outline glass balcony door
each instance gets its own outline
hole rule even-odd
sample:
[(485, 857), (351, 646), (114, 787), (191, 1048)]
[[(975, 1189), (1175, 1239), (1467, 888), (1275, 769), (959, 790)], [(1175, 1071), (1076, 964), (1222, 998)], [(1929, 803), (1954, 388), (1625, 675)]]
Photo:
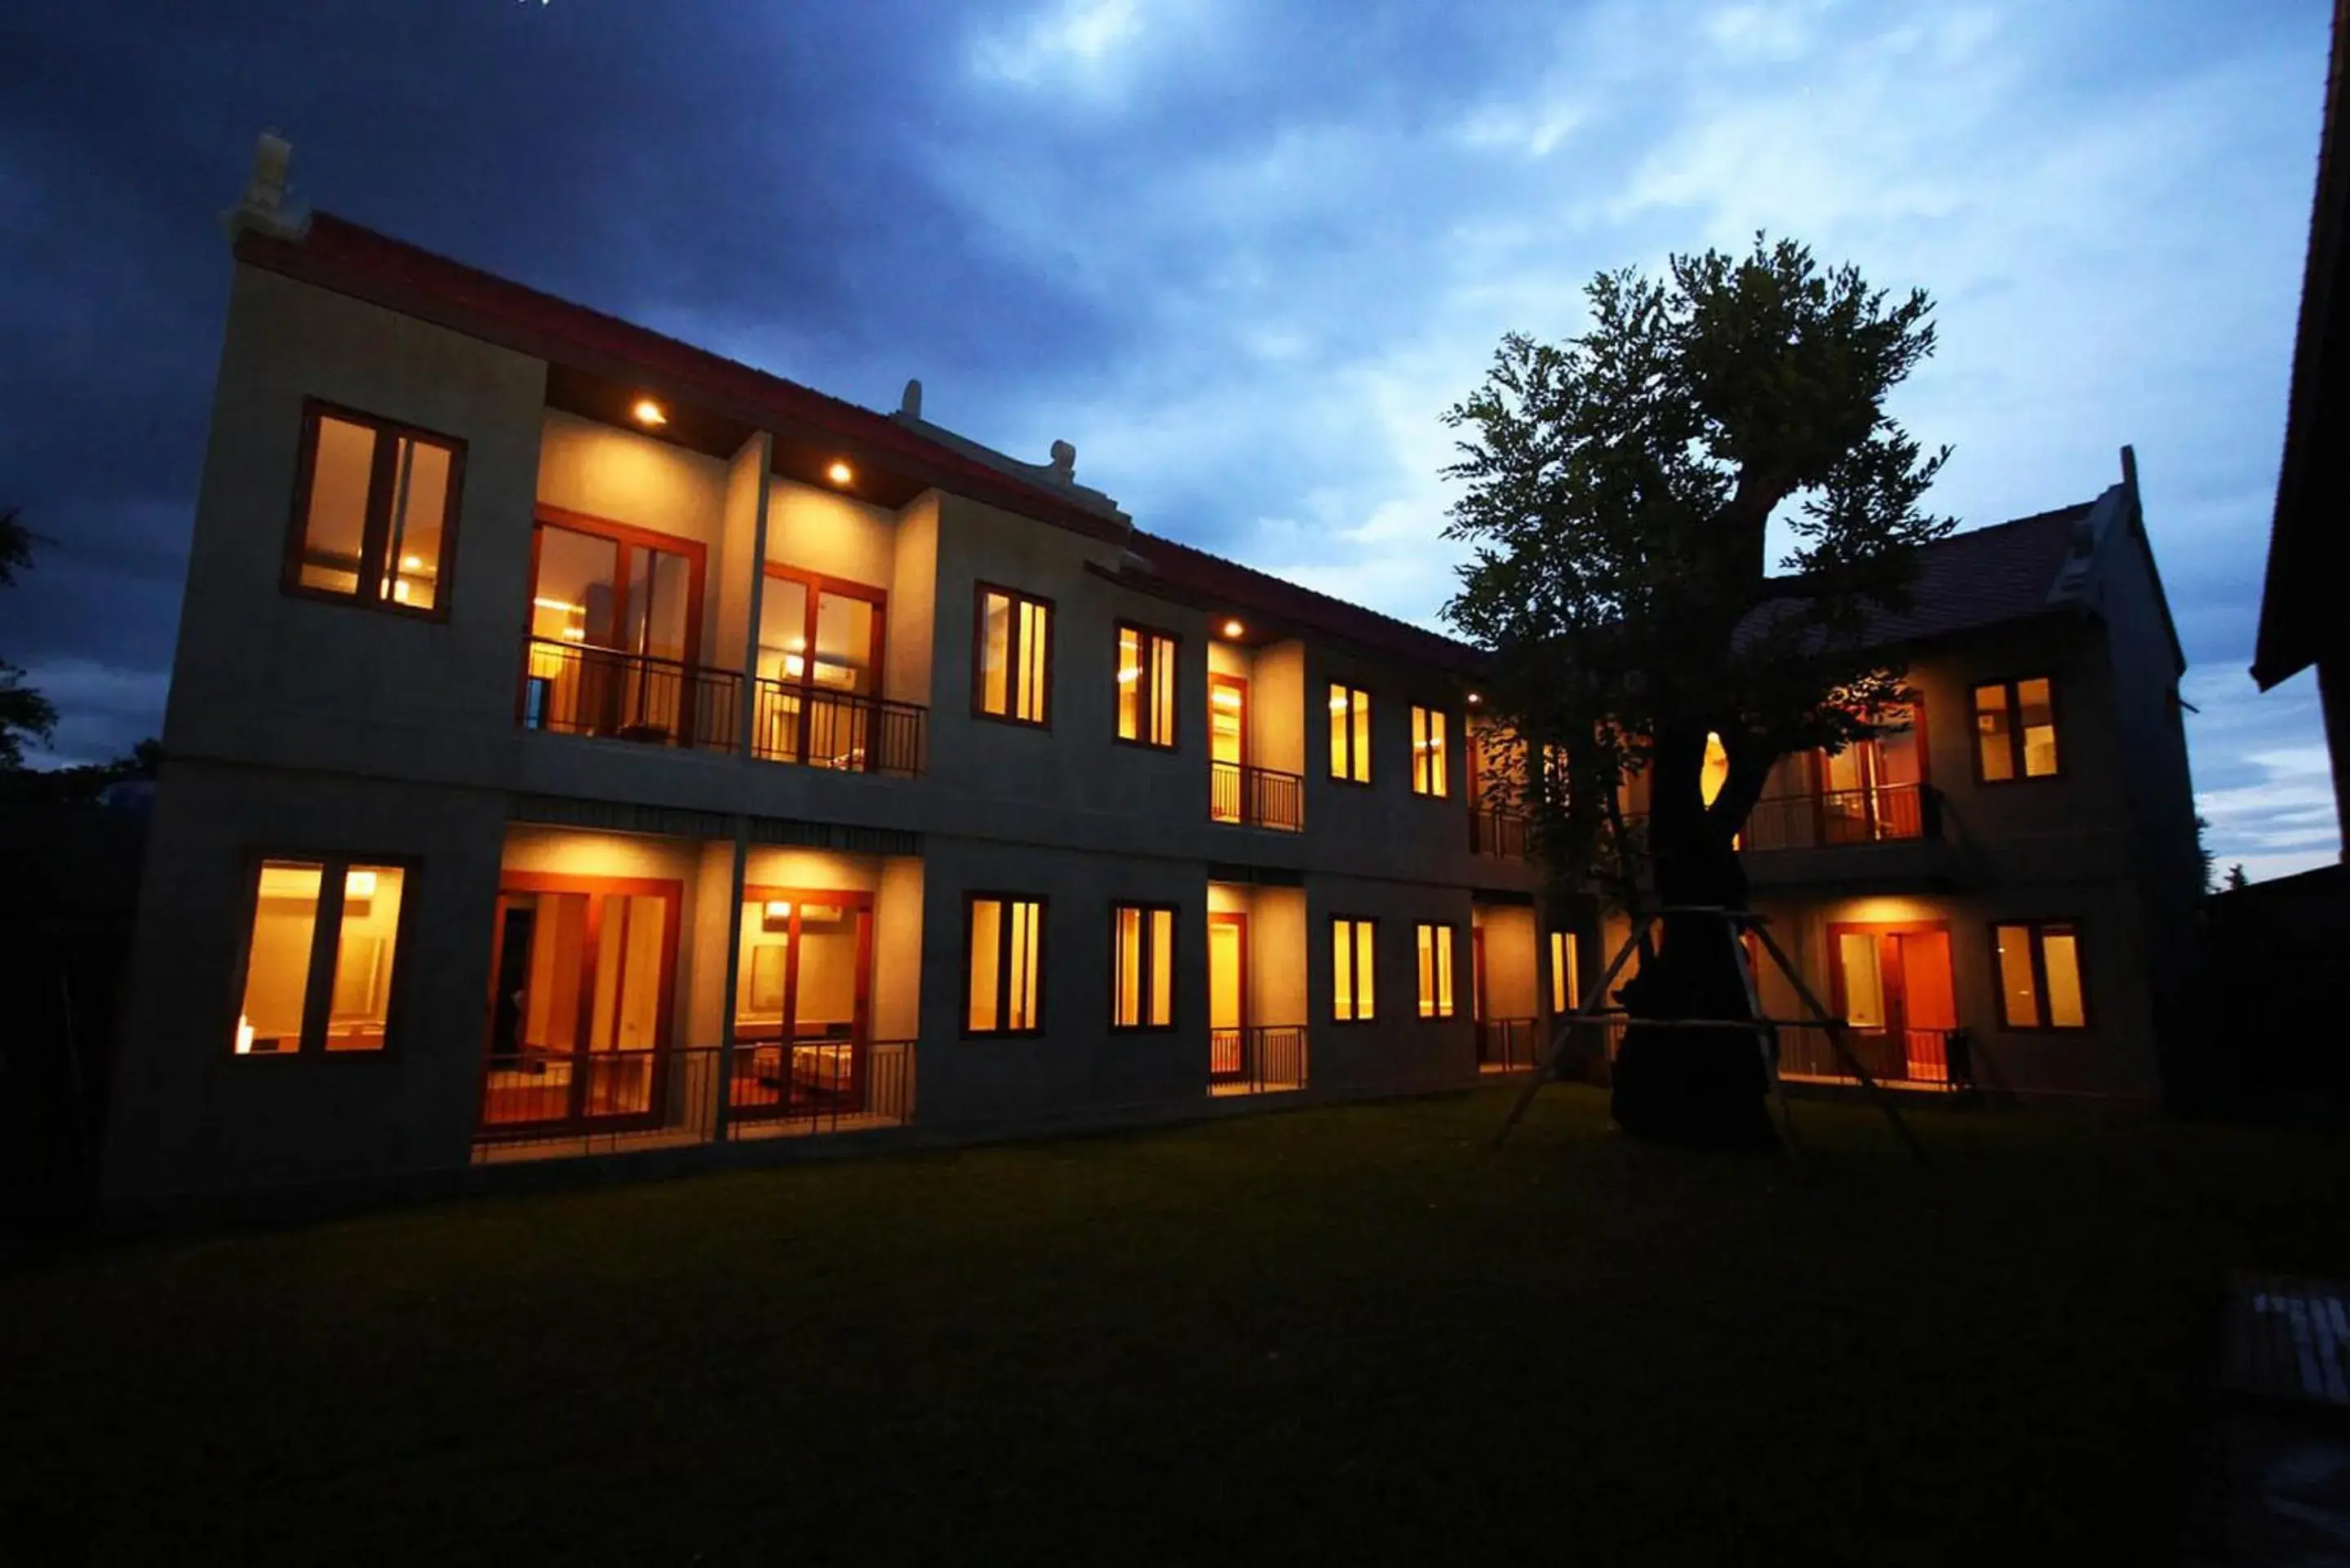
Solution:
[(535, 527), (529, 661), (524, 719), (526, 727), (642, 739), (681, 739), (691, 720), (691, 668), (699, 656), (703, 552), (699, 543), (592, 519), (571, 518), (560, 524), (541, 520)]
[(1249, 681), (1244, 678), (1222, 674), (1210, 675), (1209, 742), (1211, 778), (1211, 820), (1225, 823), (1242, 823), (1245, 815), (1244, 772), (1248, 762)]
[(673, 882), (583, 878), (510, 873), (497, 901), (493, 961), (494, 984), (482, 1117), (485, 1129), (652, 1125), (659, 1120), (674, 984), (680, 888)]
[(859, 1109), (865, 1095), (870, 1028), (871, 895), (859, 892), (750, 887), (742, 908), (735, 1005), (735, 1053), (729, 1103), (734, 1114), (744, 1118)]
[(1240, 913), (1212, 913), (1208, 917), (1209, 995), (1211, 1081), (1232, 1080), (1242, 1075), (1245, 1067), (1244, 1046), (1247, 1018), (1247, 916)]
[(865, 769), (874, 753), (874, 701), (880, 693), (887, 592), (882, 589), (769, 564), (762, 596), (756, 670), (760, 683), (756, 747), (762, 756), (840, 769)]
[(1947, 1036), (1958, 1026), (1948, 927), (1939, 923), (1894, 926), (1837, 924), (1830, 931), (1836, 1004), (1853, 1030), (1855, 1047), (1879, 1077), (1938, 1083), (1947, 1078)]

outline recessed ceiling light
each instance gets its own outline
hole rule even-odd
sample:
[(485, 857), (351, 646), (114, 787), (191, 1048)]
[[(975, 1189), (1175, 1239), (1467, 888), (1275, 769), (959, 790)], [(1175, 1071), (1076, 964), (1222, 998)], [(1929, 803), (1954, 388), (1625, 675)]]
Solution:
[(666, 413), (661, 405), (649, 398), (641, 398), (633, 404), (632, 415), (639, 423), (649, 427), (658, 427), (668, 422)]
[(853, 470), (846, 462), (834, 461), (827, 470), (827, 476), (836, 485), (846, 485), (851, 483), (854, 477)]
[(1478, 705), (1482, 701), (1480, 694), (1472, 692), (1467, 695), (1466, 701), (1471, 705)]
[(1236, 639), (1243, 635), (1245, 628), (1238, 619), (1228, 619), (1222, 626), (1222, 635), (1228, 639)]

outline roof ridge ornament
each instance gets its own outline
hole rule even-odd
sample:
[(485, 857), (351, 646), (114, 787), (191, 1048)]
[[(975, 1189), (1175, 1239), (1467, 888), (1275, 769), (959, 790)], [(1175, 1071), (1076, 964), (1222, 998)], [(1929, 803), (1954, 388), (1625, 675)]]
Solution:
[(307, 205), (293, 198), (288, 177), (292, 154), (292, 144), (276, 128), (265, 129), (257, 138), (252, 175), (240, 204), (221, 215), (224, 228), (233, 241), (246, 230), (255, 230), (281, 238), (299, 240), (307, 230), (310, 215)]

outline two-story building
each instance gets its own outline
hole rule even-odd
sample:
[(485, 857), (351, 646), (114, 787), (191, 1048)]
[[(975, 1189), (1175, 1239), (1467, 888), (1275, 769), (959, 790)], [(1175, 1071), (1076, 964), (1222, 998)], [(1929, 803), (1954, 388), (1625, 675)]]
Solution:
[[(2160, 1093), (2163, 1033), (2186, 1001), (2202, 879), (2178, 683), (2186, 666), (2145, 530), (2133, 454), (2124, 448), (2121, 480), (2092, 502), (1951, 535), (1925, 548), (1908, 609), (1874, 615), (1869, 637), (1902, 661), (1916, 701), (1886, 735), (1840, 751), (1783, 758), (1740, 838), (1752, 900), (1816, 1001), (1852, 1026), (1851, 1047), (1870, 1074), (1896, 1085), (1937, 1088), (1966, 1083), (2002, 1092), (2152, 1100)], [(1851, 1073), (1822, 1029), (1781, 1030), (1780, 1067), (1788, 1079), (1843, 1080)], [(1792, 979), (1750, 942), (1764, 1014), (1790, 1021), (1812, 1016)], [(1611, 954), (1628, 930), (1620, 911), (1606, 920)], [(1637, 775), (1625, 803), (1637, 817), (1645, 803)]]
[(104, 1175), (120, 1207), (299, 1185), (384, 1189), (468, 1167), (567, 1154), (697, 1148), (749, 1158), (777, 1139), (961, 1137), (1434, 1086), (1474, 1077), (1488, 1033), (1523, 1053), (1548, 996), (1527, 866), (1473, 847), (1462, 739), (1478, 660), (1461, 645), (1142, 532), (1057, 449), (1049, 464), (1023, 464), (932, 425), (913, 386), (897, 414), (874, 413), (324, 215), (296, 216), (266, 169), (232, 221), (236, 262), (188, 577)]
[[(282, 144), (265, 141), (261, 172), (230, 223), (236, 256), (186, 589), (103, 1173), (118, 1211), (198, 1205), (227, 1194), (425, 1190), (504, 1178), (525, 1162), (595, 1154), (676, 1166), (1180, 1116), (1443, 1086), (1525, 1065), (1607, 956), (1596, 925), (1544, 924), (1520, 824), (1478, 803), (1467, 734), (1479, 703), (1475, 649), (1139, 530), (1057, 447), (1047, 464), (1017, 462), (929, 421), (914, 385), (896, 414), (880, 415), (285, 201)], [(2000, 592), (1908, 627), (1927, 693), (1915, 742), (1821, 762), (1754, 829), (1757, 877), (1809, 955), (1843, 954), (1843, 1006), (1908, 1030), (2000, 1017), (2032, 1035), (2001, 1061), (2012, 1085), (2151, 1093), (2146, 1031), (2163, 950), (2147, 888), (2186, 784), (2168, 630), (2128, 484), (2094, 504), (1940, 545), (1937, 562), (1991, 560)], [(1911, 932), (1937, 923), (1950, 976), (1931, 992)], [(1877, 933), (1874, 992), (1858, 981), (1854, 931)]]

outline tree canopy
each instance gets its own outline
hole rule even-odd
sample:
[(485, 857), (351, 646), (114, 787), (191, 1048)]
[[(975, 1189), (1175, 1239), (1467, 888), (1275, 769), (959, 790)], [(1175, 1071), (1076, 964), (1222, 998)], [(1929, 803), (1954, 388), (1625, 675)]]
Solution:
[[(41, 692), (24, 684), (24, 670), (0, 658), (0, 771), (15, 771), (24, 766), (24, 744), (27, 740), (45, 742), (51, 737), (57, 716), (55, 708)], [(0, 509), (0, 588), (15, 587), (18, 572), (31, 568), (34, 536), (22, 524), (16, 508)]]

